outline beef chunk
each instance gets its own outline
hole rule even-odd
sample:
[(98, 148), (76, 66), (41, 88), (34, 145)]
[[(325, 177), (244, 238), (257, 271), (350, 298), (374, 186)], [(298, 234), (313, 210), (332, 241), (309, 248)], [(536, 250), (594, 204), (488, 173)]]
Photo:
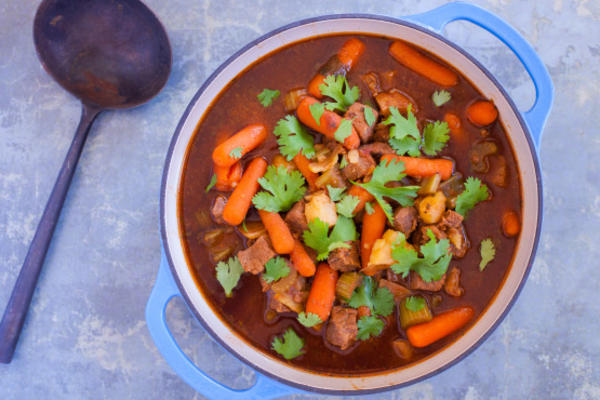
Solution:
[(460, 285), (460, 276), (461, 272), (458, 267), (454, 266), (450, 270), (447, 274), (447, 278), (444, 287), (444, 291), (448, 294), (455, 297), (459, 297), (463, 295), (464, 289)]
[(272, 310), (278, 313), (282, 313), (291, 312), (290, 308), (289, 308), (282, 303), (276, 298), (275, 294), (272, 293), (270, 297), (269, 298), (269, 303), (268, 307)]
[(401, 113), (406, 113), (408, 106), (412, 104), (412, 110), (413, 114), (417, 112), (416, 105), (414, 101), (404, 94), (396, 89), (393, 89), (387, 92), (379, 93), (375, 98), (383, 116), (387, 116), (390, 115), (390, 108), (393, 107), (397, 108)]
[(356, 102), (349, 107), (345, 115), (345, 118), (351, 120), (354, 128), (363, 143), (368, 142), (372, 136), (374, 132), (374, 128), (375, 122), (373, 122), (373, 125), (369, 125), (366, 120), (364, 113), (365, 108), (369, 108), (372, 112), (374, 116), (376, 121), (379, 114), (375, 109), (369, 106)]
[(296, 235), (302, 235), (303, 232), (308, 229), (308, 226), (305, 214), (305, 201), (302, 199), (295, 204), (288, 212), (285, 217), (285, 221), (289, 227), (292, 233)]
[(381, 91), (380, 87), (378, 74), (375, 72), (369, 72), (360, 76), (361, 79), (369, 89), (371, 96), (375, 96)]
[(388, 154), (396, 154), (392, 148), (389, 144), (381, 142), (374, 142), (369, 144), (361, 146), (359, 149), (362, 152), (368, 153), (372, 155), (380, 156)]
[(408, 296), (412, 295), (413, 292), (404, 286), (398, 283), (395, 283), (385, 279), (381, 279), (379, 282), (379, 287), (385, 287), (391, 292), (394, 297), (394, 301), (397, 303), (404, 298)]
[(469, 244), (464, 228), (462, 224), (457, 228), (447, 228), (447, 234), (450, 241), (450, 249), (453, 255), (458, 258), (462, 258), (466, 253), (470, 245)]
[(345, 243), (350, 244), (350, 248), (337, 248), (331, 251), (328, 257), (328, 262), (330, 267), (335, 270), (339, 271), (344, 272), (352, 271), (360, 268), (360, 260), (359, 255), (358, 246), (356, 241), (349, 241)]
[(401, 232), (408, 238), (412, 232), (416, 229), (417, 225), (417, 219), (418, 215), (417, 211), (415, 207), (409, 206), (411, 207), (398, 207), (394, 213), (393, 224), (394, 229)]
[(358, 179), (371, 174), (376, 166), (376, 164), (373, 158), (369, 153), (358, 150), (351, 150), (346, 157), (348, 162), (346, 166), (343, 168), (342, 173), (347, 179), (352, 180), (358, 180)]
[(428, 240), (426, 234), (427, 229), (431, 229), (438, 240), (448, 238), (450, 241), (450, 249), (453, 255), (459, 258), (464, 257), (469, 247), (469, 243), (462, 223), (464, 218), (459, 214), (452, 210), (447, 210), (444, 214), (440, 222), (435, 225), (422, 226), (418, 235), (419, 237), (418, 241), (422, 244), (426, 243)]
[(265, 236), (261, 236), (248, 248), (238, 252), (237, 256), (242, 266), (246, 272), (249, 272), (255, 275), (263, 272), (265, 263), (275, 256), (276, 254), (273, 250), (268, 240)]
[(224, 208), (227, 202), (227, 198), (225, 196), (219, 195), (218, 195), (215, 200), (211, 209), (211, 213), (213, 218), (216, 223), (221, 224), (225, 224), (225, 222), (222, 216)]
[(464, 220), (463, 216), (452, 210), (446, 210), (439, 224), (440, 226), (441, 227), (458, 228), (462, 226), (463, 218)]
[(442, 229), (437, 225), (421, 225), (415, 234), (416, 236), (415, 244), (421, 245), (426, 244), (430, 239), (426, 232), (430, 229), (438, 241), (442, 239), (446, 239), (448, 238), (446, 234), (443, 229)]
[(308, 294), (306, 287), (306, 279), (297, 273), (294, 267), (288, 262), (290, 269), (289, 275), (271, 284), (270, 291), (270, 308), (278, 312), (286, 312), (290, 310), (298, 313), (303, 310), (303, 305), (307, 298)]
[(332, 310), (326, 333), (326, 338), (332, 345), (337, 346), (342, 350), (346, 350), (348, 348), (355, 342), (358, 331), (357, 322), (357, 310), (355, 309), (338, 306), (334, 306)]
[(427, 282), (423, 281), (419, 274), (411, 270), (410, 277), (410, 288), (414, 290), (423, 290), (435, 292), (441, 290), (444, 285), (446, 278), (446, 274), (443, 275), (442, 278), (436, 281)]
[(390, 126), (382, 123), (378, 123), (375, 128), (375, 132), (373, 136), (373, 140), (376, 142), (382, 142), (387, 144), (387, 143), (390, 138)]

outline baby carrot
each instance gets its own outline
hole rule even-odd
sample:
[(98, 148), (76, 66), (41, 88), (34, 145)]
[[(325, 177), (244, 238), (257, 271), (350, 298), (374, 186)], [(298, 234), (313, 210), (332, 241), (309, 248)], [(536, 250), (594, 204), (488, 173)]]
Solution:
[(352, 38), (345, 42), (338, 52), (337, 56), (340, 62), (346, 66), (349, 71), (358, 60), (364, 51), (365, 47), (364, 43), (358, 39)]
[(441, 175), (442, 180), (448, 179), (452, 174), (454, 166), (453, 161), (446, 159), (431, 159), (401, 156), (387, 154), (381, 157), (382, 160), (391, 161), (397, 162), (397, 160), (404, 162), (405, 168), (405, 173), (410, 176), (417, 177), (425, 177), (434, 175), (437, 173)]
[[(342, 117), (330, 110), (325, 110), (321, 117), (318, 125), (310, 111), (310, 105), (317, 103), (320, 101), (307, 95), (300, 103), (296, 111), (300, 121), (312, 129), (334, 140), (335, 140), (335, 133), (342, 122)], [(348, 149), (356, 149), (360, 144), (360, 139), (353, 126), (350, 134), (344, 141), (344, 146)]]
[(353, 211), (355, 215), (365, 208), (366, 203), (374, 199), (374, 197), (366, 190), (361, 187), (356, 185), (352, 185), (347, 194), (357, 197), (359, 199), (359, 203), (358, 203)]
[(450, 133), (454, 140), (461, 142), (463, 142), (465, 138), (464, 136), (464, 132), (460, 118), (454, 113), (449, 112), (444, 115), (444, 120), (447, 124), (450, 131)]
[(295, 245), (293, 251), (291, 252), (290, 257), (292, 263), (300, 275), (307, 277), (313, 276), (315, 273), (316, 267), (313, 261), (307, 253), (303, 245), (299, 240), (295, 240)]
[(444, 86), (454, 86), (458, 84), (458, 78), (457, 74), (435, 61), (431, 59), (412, 47), (400, 41), (396, 41), (390, 46), (389, 51), (393, 58), (408, 68), (434, 82)]
[(520, 230), (520, 223), (519, 218), (515, 212), (511, 210), (508, 210), (504, 212), (502, 220), (502, 225), (503, 231), (505, 236), (510, 237), (516, 236)]
[(294, 250), (295, 244), (295, 240), (289, 228), (285, 222), (277, 212), (271, 212), (263, 210), (258, 210), (260, 218), (268, 233), (275, 251), (279, 254), (290, 254)]
[(244, 219), (251, 204), (252, 198), (258, 190), (259, 186), (258, 180), (266, 173), (267, 163), (263, 158), (255, 158), (248, 166), (239, 183), (230, 196), (223, 210), (223, 219), (231, 225), (239, 225)]
[(310, 189), (313, 190), (317, 187), (316, 185), (316, 181), (318, 177), (318, 174), (311, 171), (309, 167), (310, 162), (302, 153), (298, 153), (293, 159), (293, 161), (296, 166), (304, 176), (308, 184)]
[(498, 112), (495, 106), (491, 101), (483, 100), (479, 100), (474, 102), (467, 107), (466, 114), (469, 121), (478, 126), (485, 126), (489, 125), (495, 121), (498, 116)]
[(237, 162), (239, 159), (262, 143), (267, 138), (267, 131), (265, 126), (261, 124), (253, 124), (245, 127), (216, 147), (212, 153), (212, 157), (215, 164), (224, 167), (230, 166)]
[(310, 290), (305, 309), (306, 313), (312, 313), (318, 315), (321, 321), (325, 322), (329, 317), (335, 298), (335, 289), (338, 276), (337, 271), (330, 268), (328, 264), (322, 262), (318, 267)]
[(474, 310), (468, 306), (464, 306), (453, 309), (440, 314), (436, 315), (431, 321), (411, 326), (406, 331), (409, 342), (415, 347), (425, 347), (453, 333), (463, 327), (470, 321), (474, 314)]
[(325, 83), (324, 82), (325, 78), (324, 74), (318, 73), (310, 82), (307, 89), (308, 93), (313, 96), (319, 99), (323, 97), (320, 90), (320, 85)]
[(230, 167), (222, 167), (214, 164), (214, 170), (216, 177), (216, 182), (215, 186), (217, 190), (222, 191), (229, 191), (235, 188), (240, 181), (242, 176), (243, 170), (241, 163), (237, 162)]
[(377, 202), (373, 208), (373, 214), (364, 213), (362, 224), (361, 243), (361, 259), (363, 268), (367, 267), (374, 242), (381, 237), (385, 229), (387, 218), (383, 210)]

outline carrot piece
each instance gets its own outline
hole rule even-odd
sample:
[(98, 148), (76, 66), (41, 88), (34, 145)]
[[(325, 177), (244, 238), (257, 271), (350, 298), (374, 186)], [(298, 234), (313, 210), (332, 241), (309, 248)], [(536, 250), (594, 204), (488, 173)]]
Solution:
[(335, 299), (335, 291), (338, 275), (337, 271), (330, 268), (328, 264), (322, 262), (318, 267), (310, 290), (305, 309), (306, 313), (312, 313), (318, 315), (320, 319), (324, 322), (328, 319)]
[(400, 41), (396, 41), (389, 47), (389, 52), (393, 58), (403, 65), (417, 73), (442, 86), (454, 86), (458, 84), (458, 75), (454, 72), (428, 57), (412, 47)]
[(339, 61), (350, 69), (351, 69), (358, 60), (364, 51), (365, 47), (364, 43), (358, 39), (352, 38), (345, 42), (338, 52), (337, 56)]
[[(320, 125), (316, 122), (310, 111), (310, 105), (317, 103), (320, 101), (307, 95), (300, 103), (296, 111), (300, 121), (312, 129), (326, 136), (331, 139), (335, 140), (335, 133), (342, 121), (342, 117), (330, 110), (325, 110), (320, 119)], [(356, 149), (360, 144), (360, 139), (353, 126), (350, 135), (344, 140), (344, 146), (348, 149)]]
[(292, 263), (300, 275), (307, 277), (313, 276), (315, 274), (316, 268), (315, 264), (306, 251), (304, 247), (300, 241), (296, 239), (294, 248), (290, 255), (290, 258)]
[(495, 106), (491, 101), (483, 100), (479, 100), (472, 103), (467, 107), (466, 114), (469, 121), (478, 126), (485, 126), (489, 125), (495, 121), (498, 116), (498, 112)]
[(258, 190), (259, 186), (258, 179), (262, 177), (265, 173), (267, 168), (267, 162), (261, 158), (255, 158), (248, 166), (239, 183), (230, 196), (223, 210), (223, 219), (231, 225), (239, 225), (243, 221), (252, 202), (252, 198)]
[(464, 132), (460, 118), (455, 114), (450, 112), (445, 114), (444, 120), (447, 124), (451, 134), (454, 140), (456, 140), (463, 143), (465, 139)]
[(383, 210), (377, 202), (373, 208), (374, 212), (371, 214), (365, 213), (363, 217), (361, 239), (361, 259), (363, 268), (367, 267), (374, 242), (382, 236), (386, 226), (387, 218)]
[(243, 168), (241, 162), (237, 162), (230, 167), (222, 167), (214, 164), (214, 170), (216, 177), (216, 181), (215, 188), (220, 191), (228, 191), (232, 190), (237, 186), (241, 179), (243, 172)]
[(319, 99), (323, 97), (320, 90), (320, 85), (323, 84), (326, 77), (323, 74), (319, 73), (318, 74), (314, 76), (312, 80), (310, 82), (307, 89), (308, 93), (315, 97)]
[(513, 210), (508, 210), (504, 212), (502, 219), (502, 227), (504, 235), (508, 237), (512, 237), (517, 235), (520, 231), (520, 223), (518, 215)]
[(262, 210), (258, 210), (260, 218), (268, 233), (275, 251), (279, 254), (290, 254), (294, 250), (295, 244), (295, 240), (285, 221), (281, 217), (279, 213)]
[(464, 306), (453, 309), (435, 316), (431, 321), (411, 326), (406, 331), (408, 339), (413, 347), (425, 347), (453, 333), (463, 327), (470, 321), (474, 314), (474, 310), (469, 306)]
[(372, 201), (374, 198), (369, 192), (361, 187), (356, 185), (352, 185), (347, 194), (357, 197), (359, 199), (359, 203), (358, 203), (352, 213), (356, 215), (356, 214), (363, 210), (367, 202)]
[(316, 181), (318, 177), (318, 174), (311, 171), (309, 167), (310, 162), (302, 153), (298, 153), (293, 159), (296, 166), (304, 176), (308, 184), (310, 189), (312, 190), (316, 189)]
[[(265, 126), (261, 124), (253, 124), (245, 127), (216, 147), (212, 153), (212, 157), (215, 164), (223, 167), (227, 167), (233, 165), (242, 157), (262, 143), (267, 138), (267, 131)], [(239, 152), (240, 157), (232, 157), (232, 151)]]
[(391, 154), (387, 154), (382, 156), (381, 160), (391, 161), (397, 162), (398, 160), (404, 162), (405, 168), (405, 173), (410, 176), (417, 177), (425, 177), (434, 175), (438, 172), (443, 180), (449, 179), (452, 174), (454, 166), (453, 161), (446, 159), (431, 159), (401, 156)]

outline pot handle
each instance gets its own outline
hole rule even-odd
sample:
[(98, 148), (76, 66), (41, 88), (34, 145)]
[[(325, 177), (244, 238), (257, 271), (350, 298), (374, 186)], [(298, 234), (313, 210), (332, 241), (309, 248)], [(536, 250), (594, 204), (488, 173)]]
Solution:
[(536, 98), (532, 108), (522, 113), (530, 131), (534, 143), (539, 152), (542, 132), (553, 103), (554, 93), (554, 87), (548, 71), (542, 61), (533, 48), (520, 33), (502, 19), (490, 12), (480, 7), (459, 1), (444, 5), (424, 13), (403, 17), (408, 20), (440, 33), (448, 23), (458, 20), (470, 21), (491, 33), (509, 47), (519, 59), (527, 71), (535, 86)]
[(210, 399), (270, 399), (287, 395), (304, 393), (299, 390), (269, 378), (256, 372), (256, 380), (254, 385), (248, 389), (238, 390), (232, 389), (218, 382), (207, 375), (191, 361), (177, 344), (166, 323), (165, 313), (167, 305), (174, 296), (182, 296), (171, 274), (164, 250), (161, 250), (161, 261), (155, 284), (146, 306), (146, 322), (151, 335), (157, 347), (172, 369), (188, 384), (204, 396)]

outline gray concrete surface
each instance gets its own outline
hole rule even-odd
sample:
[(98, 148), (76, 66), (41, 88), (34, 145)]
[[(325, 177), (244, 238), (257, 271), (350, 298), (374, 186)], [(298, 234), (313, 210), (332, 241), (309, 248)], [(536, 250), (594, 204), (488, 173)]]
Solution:
[[(14, 362), (0, 367), (0, 399), (190, 399), (202, 398), (172, 372), (149, 338), (144, 319), (144, 307), (159, 264), (158, 201), (161, 172), (168, 144), (182, 111), (202, 82), (222, 61), (247, 42), (283, 24), (326, 13), (363, 12), (397, 16), (423, 11), (444, 3), (438, 0), (408, 1), (319, 1), (147, 0), (168, 29), (174, 52), (173, 72), (164, 91), (150, 103), (134, 110), (107, 113), (99, 117), (84, 151), (51, 246)], [(598, 133), (600, 102), (600, 4), (597, 0), (475, 1), (509, 21), (534, 45), (552, 74), (558, 96), (541, 145), (545, 200), (545, 222), (540, 249), (528, 282), (511, 313), (484, 345), (457, 366), (414, 386), (369, 398), (394, 399), (600, 399), (600, 302), (597, 295), (600, 276), (599, 228), (600, 222), (600, 137)], [(0, 310), (4, 307), (79, 117), (79, 104), (46, 75), (37, 60), (32, 40), (32, 20), (38, 1), (4, 0), (0, 6)], [(179, 301), (169, 306), (169, 322), (191, 357), (218, 380), (242, 388), (252, 380), (252, 372), (213, 342)], [(515, 58), (494, 38), (471, 25), (459, 23), (448, 28), (447, 35), (470, 50), (494, 72), (522, 107), (531, 102), (533, 88)]]

